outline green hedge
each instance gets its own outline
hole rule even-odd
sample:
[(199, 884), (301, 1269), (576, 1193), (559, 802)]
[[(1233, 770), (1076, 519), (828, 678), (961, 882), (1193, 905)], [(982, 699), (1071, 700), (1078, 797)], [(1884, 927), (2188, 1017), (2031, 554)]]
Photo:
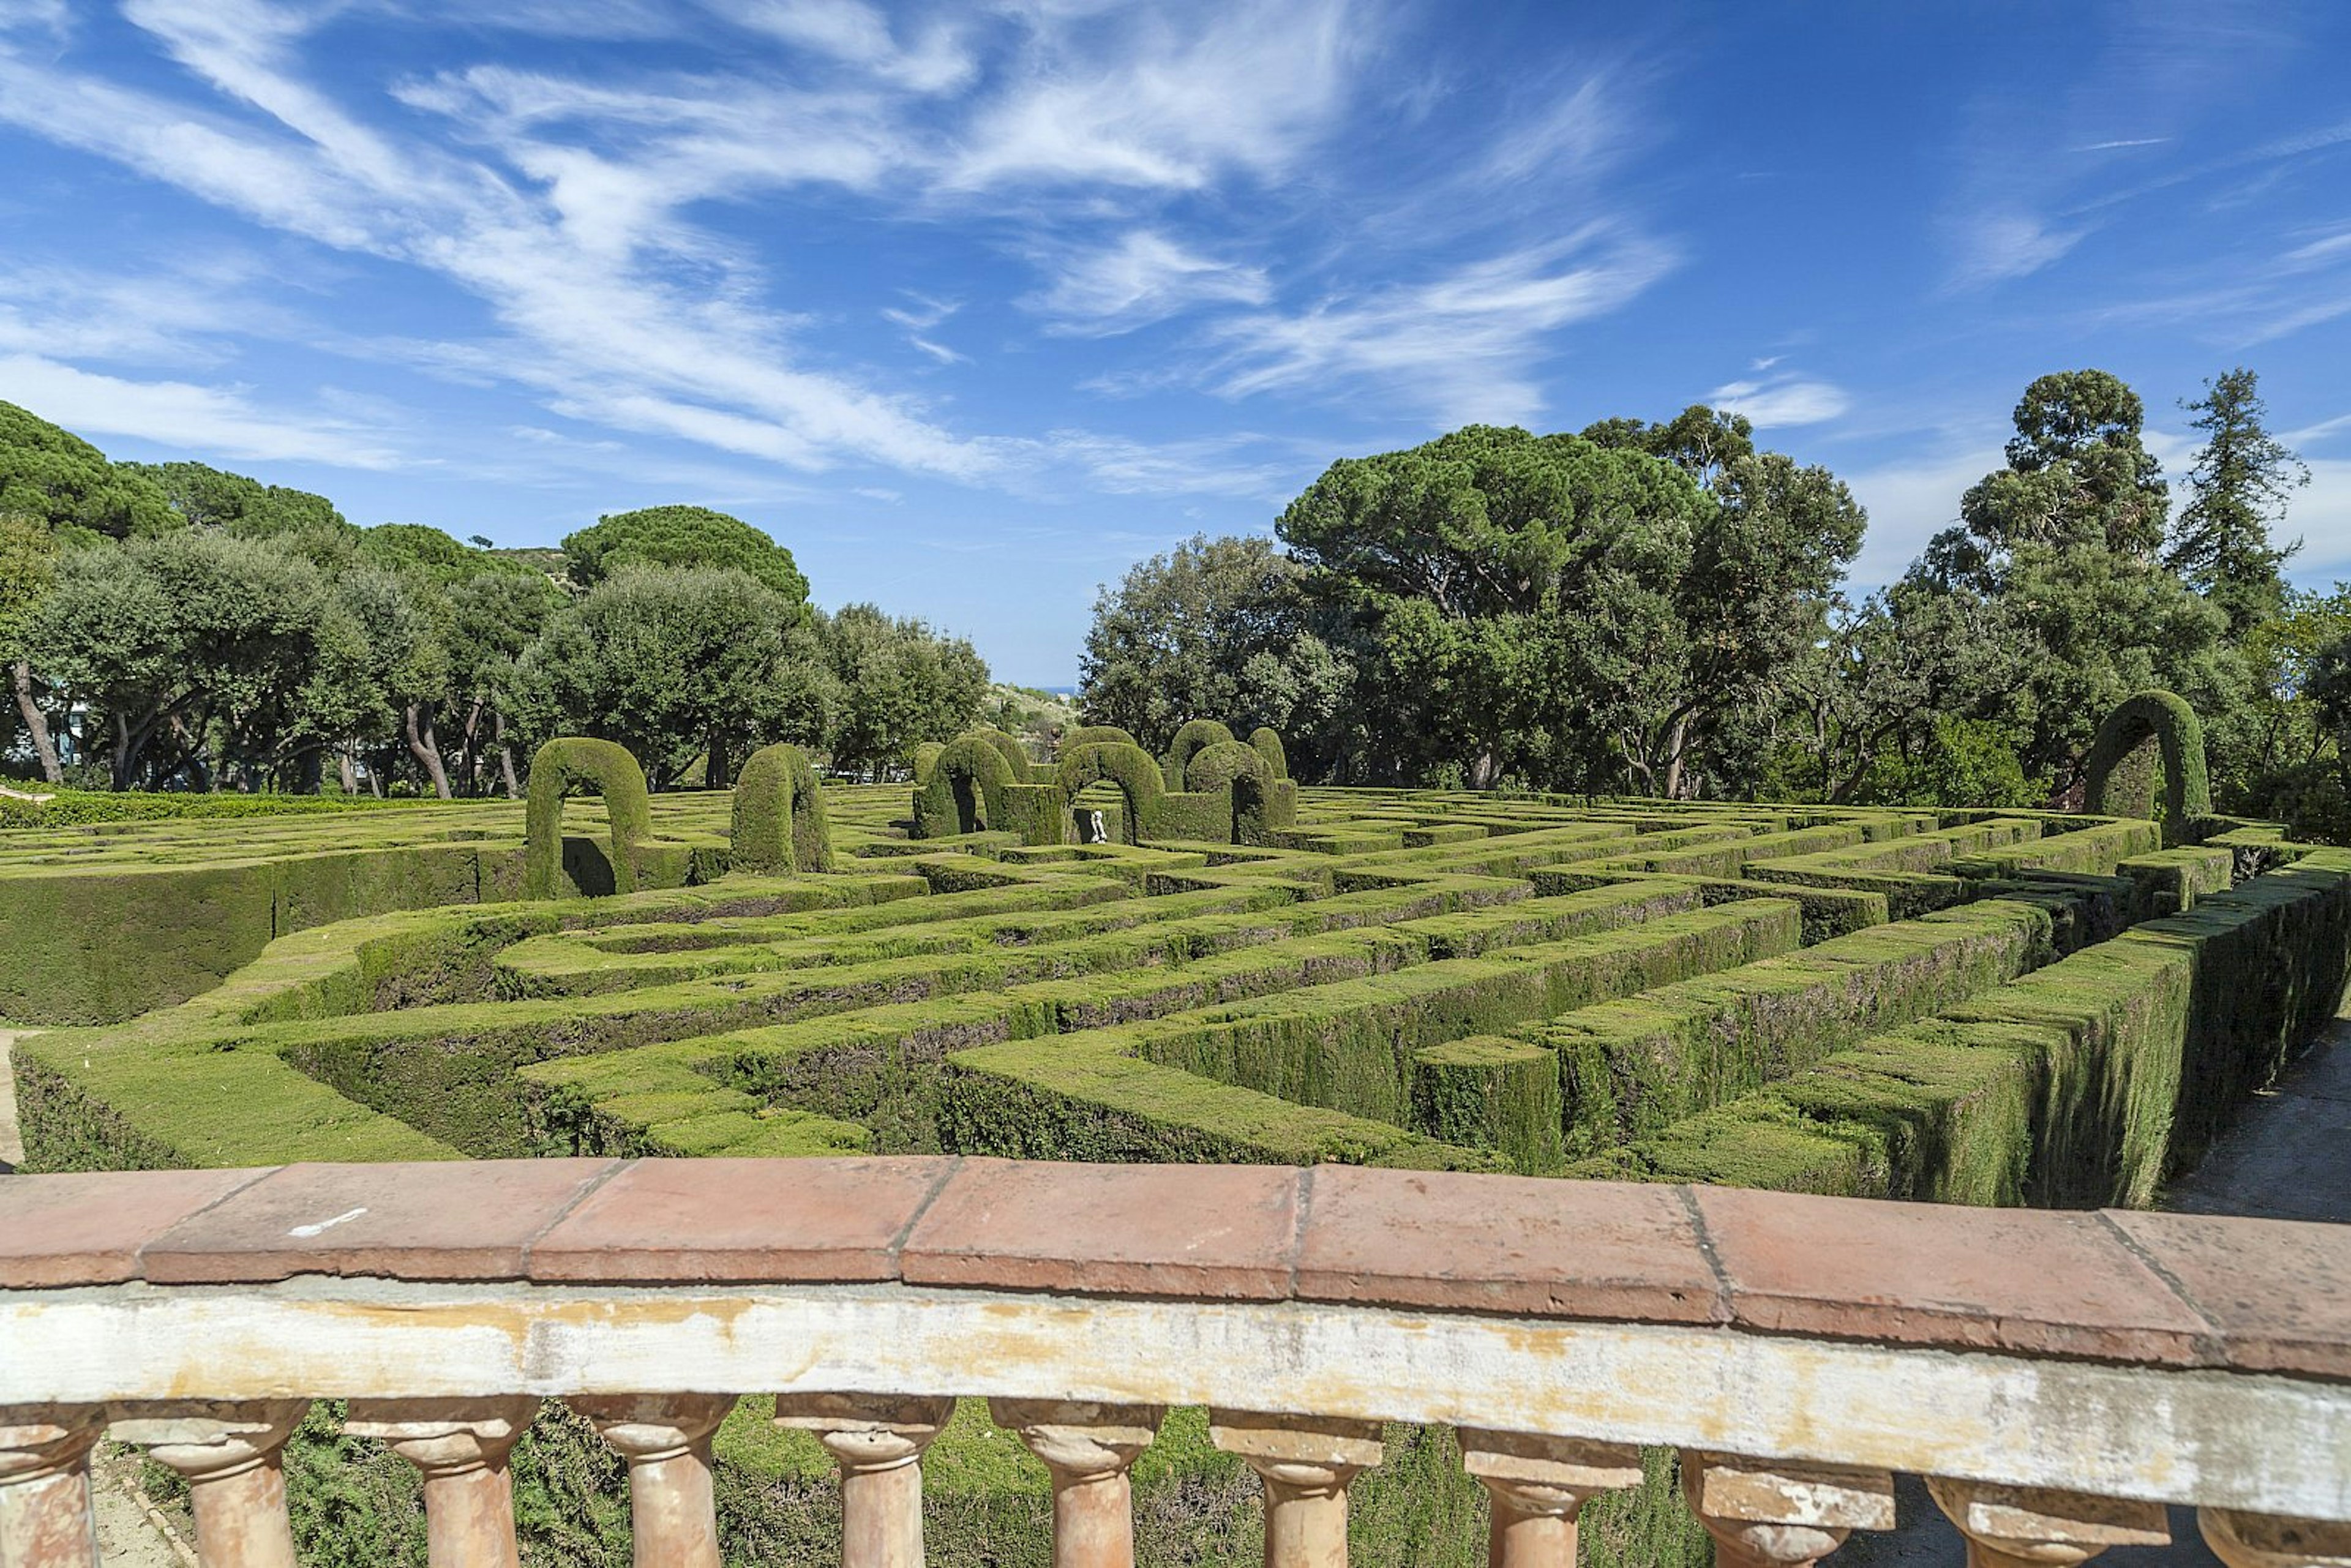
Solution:
[(831, 838), (820, 785), (804, 752), (796, 747), (778, 744), (755, 751), (739, 770), (733, 795), (730, 837), (732, 868), (760, 873), (831, 870)]
[(1667, 1129), (1606, 1165), (1661, 1178), (1947, 1201), (2064, 1207), (2145, 1204), (2342, 1005), (2351, 942), (2351, 852), (2329, 852), (2077, 953), (1910, 1029), (1867, 1041), (1767, 1091)]
[(23, 793), (46, 795), (47, 800), (36, 801), (0, 793), (0, 830), (38, 830), (126, 821), (194, 821), (306, 814), (329, 814), (350, 810), (446, 804), (435, 801), (384, 800), (364, 796), (333, 795), (294, 796), (227, 792), (148, 792), (86, 790), (32, 784)]
[(2054, 956), (2050, 915), (2032, 904), (1992, 900), (1871, 928), (1722, 973), (1652, 988), (1640, 996), (1580, 1009), (1513, 1032), (1555, 1052), (1563, 1081), (1564, 1153), (1573, 1158), (1596, 1154), (1778, 1080), (1876, 1031), (1917, 1019), (2006, 982)]

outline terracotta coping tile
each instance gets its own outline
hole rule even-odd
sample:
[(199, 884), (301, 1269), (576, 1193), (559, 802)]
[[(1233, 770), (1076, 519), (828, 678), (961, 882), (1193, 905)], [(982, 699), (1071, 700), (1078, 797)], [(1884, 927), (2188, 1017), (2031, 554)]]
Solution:
[(901, 1276), (910, 1283), (1256, 1300), (1282, 1300), (1289, 1293), (1300, 1172), (1291, 1167), (1095, 1164), (967, 1160), (917, 1221), (900, 1255)]
[(2105, 1217), (2173, 1280), (2213, 1327), (2221, 1360), (2231, 1367), (2351, 1380), (2351, 1225), (2136, 1211), (2107, 1211)]
[(1715, 1187), (1691, 1188), (1728, 1286), (1734, 1322), (1745, 1327), (1826, 1337), (2180, 1365), (2210, 1362), (2206, 1322), (2092, 1214), (1885, 1202)]
[(1718, 1322), (1721, 1312), (1718, 1281), (1698, 1243), (1696, 1227), (1677, 1190), (1662, 1186), (1384, 1170), (1327, 1165), (1314, 1168), (1297, 1279), (1299, 1299), (1558, 1317), (1677, 1322)]
[(878, 1282), (896, 1278), (896, 1243), (957, 1162), (942, 1156), (874, 1158), (723, 1158), (646, 1161), (631, 1166), (601, 1186), (530, 1247), (528, 1272), (536, 1281)]
[(189, 1217), (269, 1174), (266, 1171), (232, 1169), (14, 1176), (0, 1178), (0, 1290), (120, 1283), (140, 1277), (140, 1249)]
[(421, 1280), (521, 1279), (527, 1247), (601, 1177), (618, 1167), (620, 1161), (564, 1158), (381, 1165), (297, 1165), (284, 1167), (148, 1245), (141, 1260), (144, 1277), (155, 1282), (266, 1282), (301, 1274), (382, 1275)]

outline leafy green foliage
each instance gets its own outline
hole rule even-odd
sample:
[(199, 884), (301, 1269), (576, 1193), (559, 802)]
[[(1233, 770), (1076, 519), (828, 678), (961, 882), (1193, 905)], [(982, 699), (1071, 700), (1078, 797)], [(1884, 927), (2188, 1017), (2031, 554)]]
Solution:
[(1116, 727), (1155, 754), (1165, 749), (1182, 723), (1203, 715), (1225, 716), (1235, 723), (1269, 725), (1289, 735), (1319, 738), (1338, 717), (1353, 669), (1316, 630), (1316, 618), (1303, 590), (1307, 570), (1265, 537), (1197, 538), (1132, 568), (1117, 588), (1102, 590), (1081, 657), (1082, 711), (1089, 725)]
[(0, 512), (36, 518), (69, 539), (97, 536), (121, 538), (162, 533), (181, 523), (163, 491), (143, 475), (110, 462), (95, 446), (14, 404), (0, 401)]
[(892, 619), (872, 604), (852, 604), (820, 622), (819, 638), (825, 670), (830, 678), (828, 738), (836, 766), (879, 772), (901, 761), (920, 743), (949, 741), (971, 726), (990, 690), (987, 667), (967, 640), (939, 636), (919, 619)]
[(568, 536), (561, 543), (569, 574), (575, 587), (588, 591), (627, 566), (741, 570), (756, 580), (799, 614), (807, 603), (810, 588), (789, 550), (755, 528), (728, 515), (701, 507), (672, 505), (604, 516), (594, 525)]
[(821, 731), (822, 695), (804, 643), (808, 634), (791, 602), (744, 571), (732, 569), (664, 570), (624, 566), (556, 616), (519, 662), (516, 678), (524, 728), (537, 737), (577, 732), (619, 742), (637, 756), (654, 789), (673, 787), (694, 761), (709, 754), (708, 780), (715, 785), (727, 779), (726, 759), (774, 740), (812, 741)]

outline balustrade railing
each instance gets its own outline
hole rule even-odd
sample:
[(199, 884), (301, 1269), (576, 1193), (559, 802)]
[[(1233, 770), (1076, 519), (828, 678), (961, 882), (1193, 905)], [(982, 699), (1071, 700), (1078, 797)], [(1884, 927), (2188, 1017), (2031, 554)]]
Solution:
[(88, 1462), (101, 1437), (138, 1446), (186, 1479), (201, 1557), (212, 1568), (276, 1568), (294, 1563), (281, 1453), (311, 1401), (348, 1400), (347, 1432), (382, 1442), (420, 1470), (435, 1568), (517, 1563), (507, 1455), (544, 1396), (562, 1398), (624, 1459), (640, 1568), (716, 1568), (711, 1437), (742, 1391), (776, 1394), (775, 1421), (814, 1435), (840, 1467), (845, 1568), (898, 1568), (922, 1562), (921, 1458), (960, 1396), (977, 1396), (1051, 1472), (1055, 1563), (1095, 1568), (1133, 1563), (1129, 1471), (1171, 1405), (1208, 1406), (1211, 1438), (1262, 1478), (1269, 1565), (1343, 1564), (1350, 1481), (1383, 1458), (1383, 1422), (1447, 1423), (1489, 1500), (1495, 1564), (1572, 1566), (1579, 1510), (1641, 1479), (1640, 1445), (1678, 1448), (1684, 1496), (1728, 1568), (1794, 1568), (1896, 1521), (1892, 1474), (1917, 1471), (1984, 1568), (2061, 1564), (2166, 1538), (2166, 1504), (2188, 1504), (2229, 1568), (2351, 1563), (2351, 1228), (2152, 1214), (1992, 1211), (1741, 1192), (1320, 1167), (1120, 1166), (883, 1158), (804, 1161), (552, 1161), (0, 1178), (0, 1566), (43, 1568), (95, 1562)]

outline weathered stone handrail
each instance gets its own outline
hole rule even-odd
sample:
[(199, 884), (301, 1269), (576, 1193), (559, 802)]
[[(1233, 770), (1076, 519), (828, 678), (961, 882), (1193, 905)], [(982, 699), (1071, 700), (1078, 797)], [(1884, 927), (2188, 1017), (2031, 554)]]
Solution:
[(2164, 1535), (2164, 1503), (2189, 1504), (2230, 1568), (2351, 1560), (2351, 1228), (2133, 1212), (2060, 1213), (1880, 1204), (1751, 1192), (1367, 1170), (877, 1158), (777, 1161), (545, 1161), (0, 1177), (0, 1565), (90, 1563), (88, 1453), (102, 1433), (141, 1445), (189, 1479), (202, 1555), (213, 1566), (292, 1563), (280, 1449), (309, 1400), (350, 1399), (349, 1431), (384, 1441), (423, 1472), (434, 1564), (516, 1562), (505, 1455), (540, 1396), (561, 1396), (627, 1459), (639, 1563), (716, 1564), (709, 1439), (738, 1392), (776, 1392), (778, 1421), (815, 1434), (841, 1465), (848, 1568), (921, 1561), (920, 1458), (958, 1396), (979, 1396), (1051, 1469), (1058, 1563), (1131, 1564), (1127, 1470), (1171, 1405), (1210, 1406), (1212, 1437), (1264, 1478), (1269, 1564), (1343, 1563), (1348, 1482), (1382, 1458), (1382, 1421), (1448, 1423), (1491, 1500), (1497, 1563), (1572, 1565), (1582, 1503), (1640, 1479), (1636, 1444), (1679, 1448), (1685, 1494), (1727, 1565), (1806, 1564), (1894, 1518), (1891, 1471), (1917, 1471), (1986, 1563), (2063, 1563)]

